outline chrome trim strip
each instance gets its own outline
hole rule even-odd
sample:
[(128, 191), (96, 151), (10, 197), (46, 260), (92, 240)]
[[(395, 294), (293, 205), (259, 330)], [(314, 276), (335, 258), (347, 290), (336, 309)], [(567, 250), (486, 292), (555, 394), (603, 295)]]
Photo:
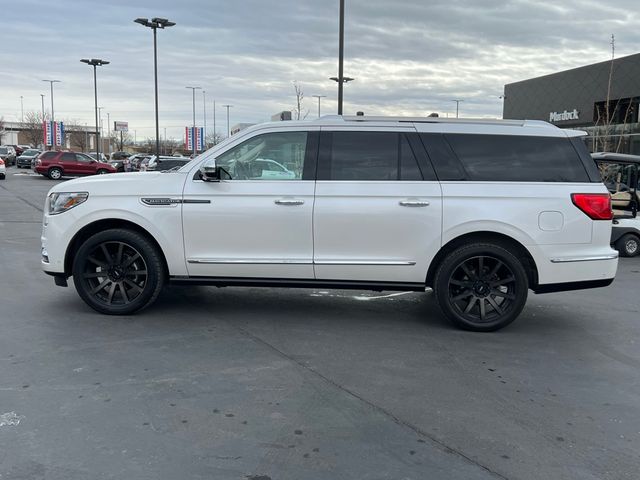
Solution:
[(190, 258), (186, 261), (191, 264), (242, 264), (291, 265), (321, 265), (325, 266), (329, 265), (378, 266), (412, 266), (417, 263), (413, 261), (354, 261), (332, 260), (322, 260), (318, 261), (299, 259), (238, 259), (194, 258)]
[(211, 202), (211, 200), (205, 199), (183, 199), (182, 203), (185, 204), (210, 204)]
[(150, 206), (168, 206), (182, 203), (181, 199), (162, 197), (145, 197), (140, 199), (143, 204)]
[(414, 261), (406, 261), (384, 260), (315, 260), (313, 264), (320, 265), (343, 265), (366, 266), (411, 266), (417, 263)]
[(583, 262), (591, 261), (610, 260), (616, 259), (619, 257), (619, 253), (617, 251), (610, 254), (604, 255), (593, 256), (571, 257), (558, 257), (550, 259), (551, 263), (560, 263)]
[(186, 261), (191, 264), (265, 264), (269, 265), (274, 264), (301, 265), (313, 265), (313, 260), (296, 259), (292, 260), (288, 259), (218, 259), (214, 258), (210, 259), (206, 258), (190, 258)]

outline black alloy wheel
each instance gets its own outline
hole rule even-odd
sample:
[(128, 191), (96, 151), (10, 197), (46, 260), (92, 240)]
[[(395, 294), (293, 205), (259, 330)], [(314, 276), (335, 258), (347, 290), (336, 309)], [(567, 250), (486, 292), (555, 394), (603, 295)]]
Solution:
[(471, 244), (457, 249), (444, 260), (436, 274), (435, 290), (439, 305), (447, 317), (457, 326), (465, 329), (477, 331), (494, 331), (511, 323), (521, 312), (527, 299), (528, 285), (527, 275), (519, 259), (509, 251), (498, 245)]
[(130, 314), (151, 304), (157, 297), (164, 282), (164, 273), (163, 264), (155, 246), (147, 239), (139, 233), (127, 230), (114, 229), (101, 232), (88, 239), (80, 248), (74, 260), (73, 271), (74, 283), (79, 294), (87, 304), (99, 312), (109, 314)]

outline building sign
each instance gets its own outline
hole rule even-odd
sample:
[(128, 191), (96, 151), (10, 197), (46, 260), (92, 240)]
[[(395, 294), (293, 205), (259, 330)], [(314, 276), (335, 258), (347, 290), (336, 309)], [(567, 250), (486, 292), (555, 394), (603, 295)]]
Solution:
[(119, 132), (117, 131), (124, 132), (128, 132), (128, 122), (118, 121), (114, 121), (114, 131)]
[(204, 151), (204, 129), (201, 127), (185, 127), (185, 149), (191, 151), (194, 149), (193, 144), (194, 138), (195, 136), (196, 147), (196, 151)]
[(56, 122), (45, 121), (43, 124), (44, 142), (45, 146), (63, 146), (64, 142), (64, 126), (63, 122)]
[(564, 110), (563, 112), (550, 112), (549, 117), (549, 122), (567, 121), (572, 120), (579, 120), (579, 112), (576, 108), (571, 111)]

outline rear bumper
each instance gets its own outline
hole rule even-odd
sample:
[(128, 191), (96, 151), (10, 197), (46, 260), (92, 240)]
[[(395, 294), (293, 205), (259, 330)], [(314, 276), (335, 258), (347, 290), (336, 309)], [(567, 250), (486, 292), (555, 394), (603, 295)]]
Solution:
[(539, 294), (559, 292), (586, 289), (607, 287), (614, 281), (614, 277), (609, 279), (582, 281), (540, 285), (533, 289), (534, 293)]

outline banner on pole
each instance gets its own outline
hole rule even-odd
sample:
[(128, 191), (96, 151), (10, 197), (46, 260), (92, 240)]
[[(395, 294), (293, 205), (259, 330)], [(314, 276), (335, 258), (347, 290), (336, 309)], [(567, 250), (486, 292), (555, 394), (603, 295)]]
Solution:
[(43, 126), (44, 146), (64, 146), (64, 126), (63, 122), (58, 122), (44, 121)]
[(204, 128), (202, 127), (185, 127), (185, 149), (193, 152), (194, 144), (195, 140), (196, 151), (204, 151)]

